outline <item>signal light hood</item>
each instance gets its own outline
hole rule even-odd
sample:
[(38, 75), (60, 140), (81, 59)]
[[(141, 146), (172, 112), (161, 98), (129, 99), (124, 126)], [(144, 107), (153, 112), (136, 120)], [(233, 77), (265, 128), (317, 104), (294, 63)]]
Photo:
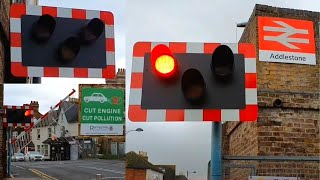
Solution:
[(51, 37), (55, 29), (56, 23), (55, 19), (50, 15), (46, 14), (39, 17), (38, 21), (35, 22), (32, 26), (31, 34), (33, 38), (33, 39), (39, 43), (43, 43), (48, 41)]
[(86, 25), (81, 31), (79, 34), (80, 39), (82, 44), (90, 44), (97, 40), (101, 35), (104, 29), (104, 25), (103, 21), (102, 21), (98, 18), (93, 18), (93, 19), (89, 21)]
[(220, 78), (227, 78), (231, 76), (234, 70), (234, 56), (232, 51), (228, 46), (224, 45), (221, 45), (215, 49), (212, 55), (211, 68), (211, 69), (214, 74), (215, 75)]
[(185, 71), (182, 76), (181, 83), (181, 89), (186, 100), (192, 104), (196, 105), (200, 105), (204, 103), (206, 91), (206, 84), (202, 75), (197, 69), (192, 69), (192, 68)]
[(76, 37), (69, 37), (62, 43), (60, 45), (58, 49), (58, 59), (63, 63), (68, 63), (75, 59), (78, 54), (80, 50), (80, 40)]

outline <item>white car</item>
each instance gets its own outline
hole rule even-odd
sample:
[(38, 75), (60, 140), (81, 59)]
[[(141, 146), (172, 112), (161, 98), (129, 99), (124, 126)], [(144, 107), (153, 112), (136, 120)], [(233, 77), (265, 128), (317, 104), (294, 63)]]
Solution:
[(16, 162), (19, 161), (25, 161), (25, 155), (22, 153), (14, 153), (14, 155), (12, 157), (12, 161)]
[(36, 151), (30, 151), (25, 155), (25, 159), (31, 161), (43, 161), (44, 156), (38, 152)]
[(108, 100), (103, 94), (99, 93), (94, 93), (90, 96), (86, 96), (85, 95), (84, 100), (86, 103), (91, 102), (99, 102), (101, 103), (108, 102)]

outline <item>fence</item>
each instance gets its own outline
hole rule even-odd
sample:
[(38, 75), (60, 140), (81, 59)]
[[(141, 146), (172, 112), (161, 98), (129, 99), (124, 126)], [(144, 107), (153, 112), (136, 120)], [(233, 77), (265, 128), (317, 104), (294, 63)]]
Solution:
[(248, 179), (253, 176), (261, 176), (284, 177), (292, 177), (286, 179), (290, 180), (292, 179), (303, 180), (316, 180), (320, 179), (320, 173), (319, 169), (320, 165), (320, 157), (298, 157), (276, 156), (261, 156), (255, 157), (245, 156), (241, 157), (233, 156), (225, 156), (224, 159), (223, 172), (223, 176), (225, 180)]

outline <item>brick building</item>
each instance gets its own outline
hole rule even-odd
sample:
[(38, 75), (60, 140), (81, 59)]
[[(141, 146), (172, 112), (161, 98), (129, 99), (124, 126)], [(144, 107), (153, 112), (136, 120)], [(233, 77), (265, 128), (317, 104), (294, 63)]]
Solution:
[(165, 170), (153, 164), (148, 161), (148, 157), (145, 152), (139, 152), (139, 154), (136, 153), (132, 151), (127, 153), (125, 157), (126, 159), (126, 180), (147, 180), (151, 179), (160, 180), (164, 180), (164, 176)]
[[(223, 125), (223, 141), (224, 155), (241, 156), (310, 156), (319, 157), (320, 153), (319, 130), (319, 33), (320, 13), (308, 11), (273, 7), (264, 5), (256, 5), (239, 42), (253, 43), (256, 47), (256, 51), (257, 59), (259, 56), (259, 45), (257, 17), (262, 16), (287, 18), (313, 21), (314, 27), (316, 46), (316, 65), (293, 64), (264, 62), (257, 60), (258, 95), (259, 115), (258, 122), (252, 123), (228, 122)], [(300, 177), (303, 179), (319, 179), (319, 162), (306, 162), (300, 161), (296, 162), (288, 161), (277, 162), (273, 161), (233, 161), (233, 163), (254, 165), (256, 168), (256, 174), (260, 176), (271, 176)], [(250, 170), (243, 168), (224, 168), (226, 176), (226, 178), (249, 178)], [(274, 103), (276, 99), (281, 100), (280, 106), (276, 107)]]

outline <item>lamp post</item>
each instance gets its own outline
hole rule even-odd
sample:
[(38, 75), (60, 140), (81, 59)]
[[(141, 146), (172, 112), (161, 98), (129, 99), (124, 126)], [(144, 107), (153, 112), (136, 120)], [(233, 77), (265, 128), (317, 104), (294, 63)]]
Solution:
[(238, 29), (237, 28), (245, 28), (248, 23), (249, 22), (243, 22), (241, 23), (236, 23), (236, 42), (238, 41), (237, 37), (237, 33)]
[(142, 132), (144, 130), (142, 128), (138, 128), (134, 130), (130, 130), (125, 133), (126, 136), (128, 133), (133, 131)]
[(190, 173), (191, 174), (195, 174), (197, 172), (195, 171), (191, 171), (193, 172), (187, 171), (187, 180)]

